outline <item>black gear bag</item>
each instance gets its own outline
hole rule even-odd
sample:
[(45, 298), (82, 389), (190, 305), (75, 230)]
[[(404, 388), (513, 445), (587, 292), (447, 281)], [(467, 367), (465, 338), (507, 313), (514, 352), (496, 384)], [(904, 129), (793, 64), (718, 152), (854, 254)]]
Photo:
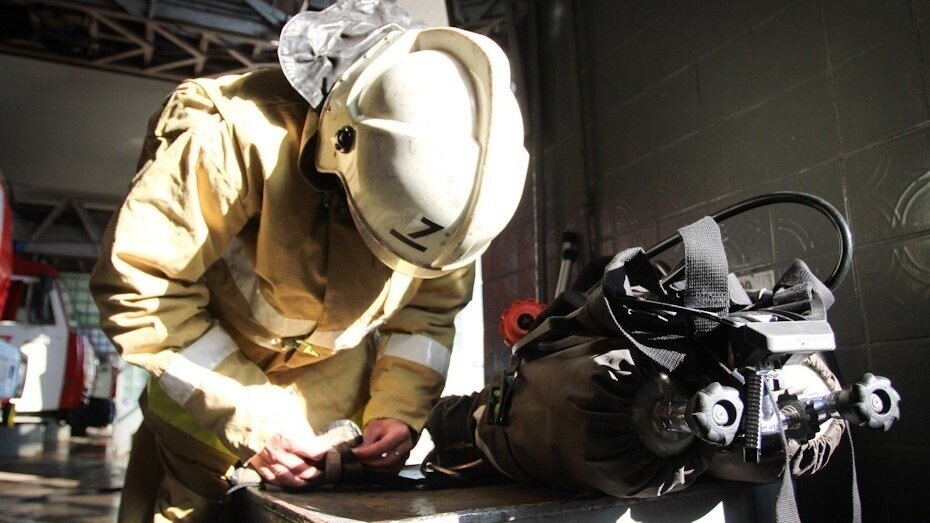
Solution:
[[(785, 469), (797, 474), (814, 472), (825, 465), (850, 421), (887, 429), (898, 416), (898, 397), (886, 379), (870, 375), (846, 390), (818, 354), (834, 350), (833, 333), (826, 321), (826, 311), (834, 301), (831, 291), (798, 259), (770, 290), (746, 291), (729, 272), (718, 225), (712, 218), (705, 218), (679, 231), (685, 251), (682, 281), (658, 275), (644, 249), (628, 249), (616, 255), (606, 267), (601, 282), (585, 293), (564, 293), (536, 319), (535, 327), (515, 346), (510, 367), (492, 385), (471, 396), (443, 398), (426, 424), (437, 446), (422, 468), (467, 478), (470, 470), (496, 471), (512, 479), (576, 491), (600, 492), (619, 497), (654, 497), (685, 488), (704, 473), (733, 480), (774, 481)], [(784, 474), (783, 498), (791, 497), (791, 474)], [(865, 400), (877, 394), (885, 401), (870, 411)], [(796, 510), (786, 516), (779, 519), (797, 519)]]

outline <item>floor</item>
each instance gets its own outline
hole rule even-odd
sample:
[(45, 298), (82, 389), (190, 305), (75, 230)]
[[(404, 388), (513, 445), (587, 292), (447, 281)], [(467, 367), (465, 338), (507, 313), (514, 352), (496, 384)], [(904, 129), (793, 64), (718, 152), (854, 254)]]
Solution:
[(109, 523), (115, 521), (126, 463), (126, 459), (111, 459), (107, 457), (110, 438), (105, 433), (84, 437), (73, 437), (49, 446), (42, 455), (32, 458), (0, 457), (0, 522), (7, 523), (50, 522)]

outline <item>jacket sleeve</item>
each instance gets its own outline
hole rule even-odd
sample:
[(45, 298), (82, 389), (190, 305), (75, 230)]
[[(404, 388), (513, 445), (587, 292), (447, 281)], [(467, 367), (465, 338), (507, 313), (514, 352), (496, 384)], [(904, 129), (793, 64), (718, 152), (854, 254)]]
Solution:
[(205, 271), (223, 255), (229, 242), (259, 209), (261, 177), (250, 178), (242, 162), (243, 156), (230, 125), (222, 119), (204, 89), (192, 81), (181, 85), (167, 101), (163, 111), (152, 120), (138, 171), (125, 201), (109, 225), (91, 280), (91, 290), (101, 313), (101, 325), (127, 362), (146, 369), (164, 392), (187, 411), (199, 425), (217, 435), (223, 444), (245, 461), (262, 448), (269, 437), (281, 432), (296, 438), (310, 430), (303, 416), (294, 416), (294, 409), (305, 412), (292, 393), (269, 383), (263, 372), (239, 352), (233, 339), (207, 312), (209, 293), (203, 278)]
[(474, 264), (439, 278), (423, 280), (413, 298), (380, 328), (382, 335), (378, 344), (378, 353), (370, 383), (370, 400), (364, 412), (364, 424), (379, 418), (393, 418), (404, 422), (417, 432), (423, 428), (430, 411), (444, 388), (455, 331), (454, 318), (471, 299), (475, 275)]

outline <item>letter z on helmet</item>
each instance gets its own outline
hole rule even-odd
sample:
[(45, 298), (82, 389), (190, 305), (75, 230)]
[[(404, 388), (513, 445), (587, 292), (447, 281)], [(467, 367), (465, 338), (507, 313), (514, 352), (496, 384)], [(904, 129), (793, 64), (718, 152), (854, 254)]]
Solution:
[(337, 81), (322, 107), (316, 161), (318, 171), (335, 173), (344, 184), (351, 213), (362, 238), (379, 259), (394, 270), (418, 278), (436, 277), (467, 264), (480, 256), (511, 218), (521, 198), (529, 156), (523, 146), (523, 127), (521, 113), (511, 88), (509, 62), (500, 48), (486, 37), (450, 27), (392, 32), (349, 67)]

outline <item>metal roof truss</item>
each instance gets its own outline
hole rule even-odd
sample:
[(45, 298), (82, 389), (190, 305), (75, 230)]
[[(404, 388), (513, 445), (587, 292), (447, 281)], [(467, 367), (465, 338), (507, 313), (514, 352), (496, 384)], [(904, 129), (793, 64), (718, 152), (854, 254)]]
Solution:
[(0, 52), (63, 62), (177, 82), (190, 77), (237, 73), (267, 66), (277, 66), (276, 47), (280, 29), (291, 15), (311, 7), (310, 0), (120, 0), (0, 0), (0, 15), (6, 22), (0, 22)]

